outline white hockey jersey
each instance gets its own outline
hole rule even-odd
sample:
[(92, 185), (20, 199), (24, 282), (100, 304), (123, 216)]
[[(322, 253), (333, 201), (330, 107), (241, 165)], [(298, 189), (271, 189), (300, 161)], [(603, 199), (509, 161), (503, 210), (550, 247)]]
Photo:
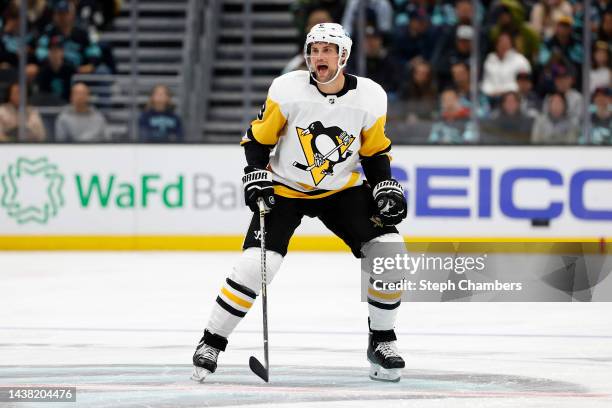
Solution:
[(389, 153), (392, 142), (386, 137), (384, 128), (386, 119), (387, 99), (385, 91), (376, 83), (370, 79), (349, 75), (345, 75), (345, 87), (336, 95), (325, 95), (319, 90), (307, 71), (294, 71), (278, 77), (273, 81), (262, 109), (243, 138), (241, 144), (254, 142), (273, 147), (269, 167), (272, 173), (277, 195), (293, 198), (321, 198), (362, 183), (364, 178), (358, 170), (360, 158)]

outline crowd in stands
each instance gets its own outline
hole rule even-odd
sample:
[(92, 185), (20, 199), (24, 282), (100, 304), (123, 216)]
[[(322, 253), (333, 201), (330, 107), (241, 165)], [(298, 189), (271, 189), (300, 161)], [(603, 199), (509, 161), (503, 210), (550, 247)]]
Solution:
[[(480, 0), (476, 4), (470, 0), (366, 0), (366, 20), (365, 37), (366, 75), (376, 81), (387, 91), (390, 100), (387, 129), (392, 136), (413, 143), (571, 144), (586, 143), (612, 145), (612, 0), (592, 0), (590, 10), (585, 10), (582, 0)], [(296, 0), (293, 4), (294, 16), (302, 41), (310, 27), (320, 22), (339, 22), (353, 34), (357, 28), (357, 0)], [(584, 36), (587, 29), (592, 40), (590, 72), (584, 61)], [(477, 93), (472, 96), (471, 53), (477, 52)], [(584, 103), (591, 118), (588, 134), (583, 134)], [(284, 70), (304, 69), (301, 60), (297, 56)], [(348, 68), (349, 73), (358, 73), (354, 50)], [(589, 77), (589, 89), (585, 95), (582, 91), (583, 74)], [(590, 24), (584, 27), (585, 11)]]
[[(77, 79), (76, 74), (104, 75), (117, 73), (110, 45), (98, 40), (100, 32), (111, 27), (122, 5), (122, 0), (0, 0), (0, 95), (5, 95), (0, 111), (0, 142), (27, 142), (46, 141), (69, 142), (98, 142), (113, 141), (104, 114), (91, 104), (91, 91), (87, 84)], [(152, 90), (150, 100), (141, 115), (139, 140), (146, 142), (174, 142), (183, 140), (181, 119), (173, 112), (170, 90), (164, 86), (157, 86)], [(26, 73), (27, 89), (26, 125), (24, 138), (19, 139), (19, 87), (18, 80), (20, 37), (20, 11), (21, 1), (27, 1)], [(40, 113), (34, 106), (63, 106), (53, 123), (45, 125)]]
[[(612, 0), (592, 0), (590, 10), (585, 10), (583, 0), (392, 0), (365, 0), (364, 44), (359, 44), (357, 34), (359, 0), (294, 0), (292, 4), (300, 49), (307, 33), (314, 25), (325, 22), (340, 22), (353, 37), (353, 52), (347, 68), (349, 73), (357, 73), (357, 48), (364, 50), (366, 75), (380, 84), (389, 95), (388, 133), (401, 143), (575, 144), (579, 143), (612, 144)], [(111, 28), (123, 0), (0, 0), (0, 95), (5, 95), (0, 111), (0, 142), (33, 141), (92, 142), (113, 141), (103, 110), (94, 107), (90, 88), (77, 78), (79, 74), (101, 75), (117, 73), (111, 47), (99, 39), (101, 31)], [(175, 113), (170, 89), (162, 85), (154, 87), (139, 119), (137, 140), (143, 142), (180, 142), (184, 140), (181, 118)], [(27, 84), (26, 131), (22, 139), (18, 139), (20, 90), (18, 85), (20, 8), (21, 1), (27, 1), (27, 48), (25, 66)], [(34, 106), (63, 106), (51, 126)], [(300, 51), (283, 70), (307, 69)], [(588, 31), (592, 40), (589, 46), (591, 62), (585, 65), (584, 37)], [(477, 55), (477, 73), (472, 75), (472, 53)], [(589, 90), (582, 92), (583, 77), (588, 76)], [(586, 113), (590, 126), (584, 127)]]

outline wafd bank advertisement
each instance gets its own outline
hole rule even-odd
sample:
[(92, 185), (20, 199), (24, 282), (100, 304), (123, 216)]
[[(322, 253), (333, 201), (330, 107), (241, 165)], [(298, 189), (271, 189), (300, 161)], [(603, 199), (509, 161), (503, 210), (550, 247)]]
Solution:
[[(4, 247), (27, 237), (104, 237), (108, 240), (130, 237), (198, 237), (207, 238), (240, 237), (247, 228), (252, 213), (243, 205), (241, 178), (245, 163), (242, 149), (238, 146), (142, 146), (126, 145), (46, 146), (7, 146), (0, 150), (0, 233)], [(392, 168), (394, 177), (404, 185), (410, 214), (399, 230), (406, 237), (416, 239), (459, 239), (464, 238), (601, 240), (612, 236), (612, 150), (603, 148), (560, 147), (538, 148), (400, 146), (393, 149)], [(318, 221), (305, 218), (295, 236), (326, 237), (331, 235)]]

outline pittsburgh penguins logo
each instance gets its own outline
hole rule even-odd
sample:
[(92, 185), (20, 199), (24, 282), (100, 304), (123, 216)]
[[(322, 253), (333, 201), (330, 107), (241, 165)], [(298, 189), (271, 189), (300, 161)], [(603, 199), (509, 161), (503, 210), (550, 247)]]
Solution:
[(346, 160), (352, 155), (352, 151), (348, 149), (356, 138), (336, 126), (328, 127), (324, 127), (320, 121), (315, 121), (306, 128), (295, 127), (299, 138), (307, 164), (297, 162), (293, 162), (293, 166), (302, 170), (310, 172), (316, 187), (326, 176), (333, 176), (334, 166)]

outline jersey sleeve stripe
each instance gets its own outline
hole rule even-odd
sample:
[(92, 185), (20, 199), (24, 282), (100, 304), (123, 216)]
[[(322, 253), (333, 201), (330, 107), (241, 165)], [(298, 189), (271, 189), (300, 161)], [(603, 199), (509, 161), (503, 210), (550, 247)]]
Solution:
[(256, 119), (252, 121), (251, 126), (247, 133), (248, 138), (264, 145), (273, 146), (277, 143), (282, 129), (285, 125), (287, 121), (281, 110), (280, 105), (269, 97), (266, 100), (264, 107)]
[(369, 157), (390, 150), (391, 142), (385, 134), (386, 114), (377, 119), (375, 123), (368, 129), (362, 131), (361, 137), (362, 141), (359, 153), (361, 157)]

